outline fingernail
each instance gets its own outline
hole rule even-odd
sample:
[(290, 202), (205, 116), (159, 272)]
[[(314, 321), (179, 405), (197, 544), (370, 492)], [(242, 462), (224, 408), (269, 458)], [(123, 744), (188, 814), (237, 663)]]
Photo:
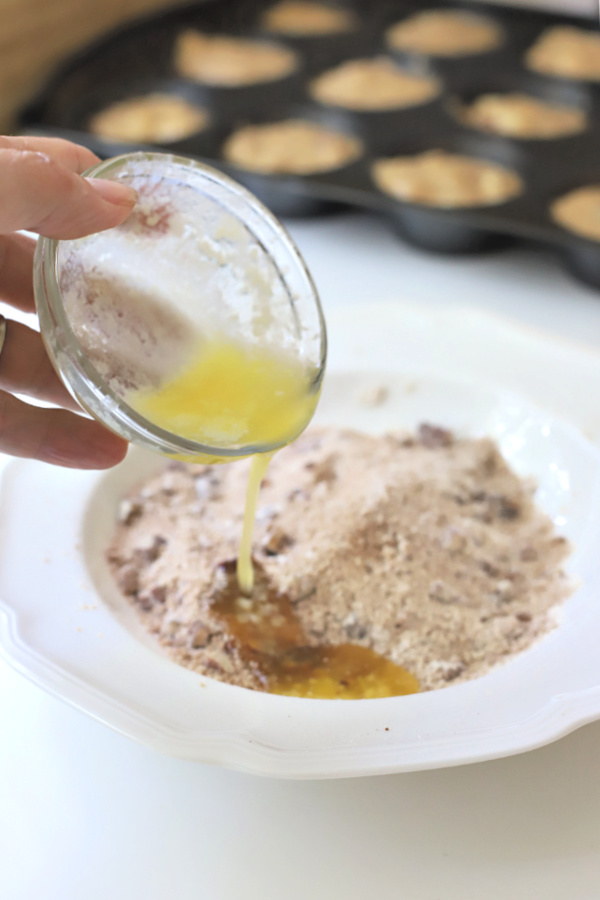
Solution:
[(131, 207), (137, 202), (138, 196), (137, 192), (133, 189), (126, 185), (118, 182), (101, 179), (90, 178), (86, 180), (91, 186), (101, 197), (105, 201), (115, 205)]

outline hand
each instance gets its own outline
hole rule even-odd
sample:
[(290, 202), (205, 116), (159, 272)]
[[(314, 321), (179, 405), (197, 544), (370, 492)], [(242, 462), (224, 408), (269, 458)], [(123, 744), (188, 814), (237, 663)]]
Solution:
[[(16, 137), (0, 137), (0, 299), (22, 311), (35, 312), (31, 269), (36, 240), (14, 232), (23, 229), (56, 239), (73, 239), (118, 225), (129, 215), (135, 203), (136, 193), (124, 185), (98, 179), (84, 179), (80, 174), (98, 162), (98, 158), (85, 148), (60, 139)], [(4, 345), (0, 352), (0, 452), (75, 468), (107, 468), (121, 461), (127, 450), (127, 442), (96, 422), (76, 413), (80, 409), (61, 382), (46, 353), (39, 333), (18, 322), (7, 321)], [(15, 392), (57, 404), (65, 409), (51, 409), (32, 406), (14, 397)]]

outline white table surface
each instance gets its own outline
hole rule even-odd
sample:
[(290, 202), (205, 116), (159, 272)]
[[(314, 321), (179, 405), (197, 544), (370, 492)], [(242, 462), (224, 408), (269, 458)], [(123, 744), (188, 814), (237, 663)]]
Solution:
[[(263, 779), (163, 757), (135, 744), (49, 696), (0, 662), (0, 896), (5, 900), (234, 900), (363, 900), (374, 897), (413, 900), (521, 900), (597, 900), (600, 894), (600, 723), (591, 724), (552, 745), (518, 757), (445, 770), (336, 782), (286, 782)], [(324, 220), (292, 223), (290, 227), (317, 281), (326, 310), (377, 300), (424, 301), (440, 308), (475, 306), (600, 350), (600, 294), (577, 284), (548, 252), (524, 248), (477, 258), (441, 259), (405, 247), (378, 221), (362, 214), (346, 214)], [(582, 390), (598, 391), (600, 405), (600, 385), (582, 385)]]

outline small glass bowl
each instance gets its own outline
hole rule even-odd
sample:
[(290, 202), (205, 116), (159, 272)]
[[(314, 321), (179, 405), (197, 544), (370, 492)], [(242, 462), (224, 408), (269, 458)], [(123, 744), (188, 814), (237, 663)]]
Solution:
[(87, 171), (86, 176), (121, 181), (135, 188), (140, 198), (131, 216), (119, 227), (71, 241), (39, 238), (34, 263), (35, 296), (42, 335), (53, 364), (73, 396), (88, 413), (128, 441), (164, 455), (185, 459), (233, 459), (276, 450), (280, 446), (252, 445), (208, 446), (165, 430), (135, 411), (126, 400), (132, 390), (147, 387), (179, 359), (192, 337), (213, 333), (278, 352), (300, 362), (314, 394), (318, 394), (324, 374), (327, 344), (325, 322), (315, 286), (298, 250), (279, 222), (251, 193), (218, 171), (194, 160), (161, 153), (137, 152), (107, 160)]

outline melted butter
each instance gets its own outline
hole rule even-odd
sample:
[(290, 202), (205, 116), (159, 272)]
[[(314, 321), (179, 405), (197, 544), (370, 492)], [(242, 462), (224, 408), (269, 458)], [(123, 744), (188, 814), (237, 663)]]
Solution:
[(352, 644), (308, 646), (307, 637), (288, 597), (270, 589), (263, 569), (255, 563), (257, 582), (252, 597), (242, 596), (238, 588), (235, 563), (227, 563), (222, 567), (227, 578), (226, 585), (214, 595), (211, 606), (213, 612), (221, 621), (233, 641), (242, 660), (259, 678), (267, 691), (281, 695), (323, 699), (362, 699), (388, 697), (419, 692), (419, 683), (411, 673), (368, 648)]
[(252, 458), (247, 489), (242, 534), (241, 538), (236, 571), (238, 584), (242, 593), (248, 596), (252, 594), (254, 583), (254, 572), (251, 554), (253, 532), (259, 494), (261, 483), (264, 477), (273, 454), (257, 454)]
[[(157, 388), (132, 392), (128, 399), (131, 406), (155, 424), (172, 433), (210, 447), (231, 449), (284, 446), (297, 437), (311, 419), (318, 399), (318, 392), (312, 390), (309, 375), (300, 360), (269, 349), (218, 338), (201, 344), (194, 356), (193, 362)], [(216, 452), (195, 456), (193, 461), (211, 463), (227, 460)]]
[[(132, 407), (158, 426), (182, 437), (210, 446), (225, 448), (268, 446), (280, 447), (289, 443), (301, 432), (312, 418), (319, 394), (312, 389), (307, 373), (301, 361), (263, 347), (243, 344), (219, 338), (200, 345), (192, 363), (156, 389), (132, 392), (129, 401)], [(253, 455), (248, 485), (237, 572), (241, 592), (252, 594), (253, 576), (251, 544), (259, 490), (272, 453)], [(193, 457), (192, 461), (206, 463), (224, 462), (229, 458), (207, 453)]]

